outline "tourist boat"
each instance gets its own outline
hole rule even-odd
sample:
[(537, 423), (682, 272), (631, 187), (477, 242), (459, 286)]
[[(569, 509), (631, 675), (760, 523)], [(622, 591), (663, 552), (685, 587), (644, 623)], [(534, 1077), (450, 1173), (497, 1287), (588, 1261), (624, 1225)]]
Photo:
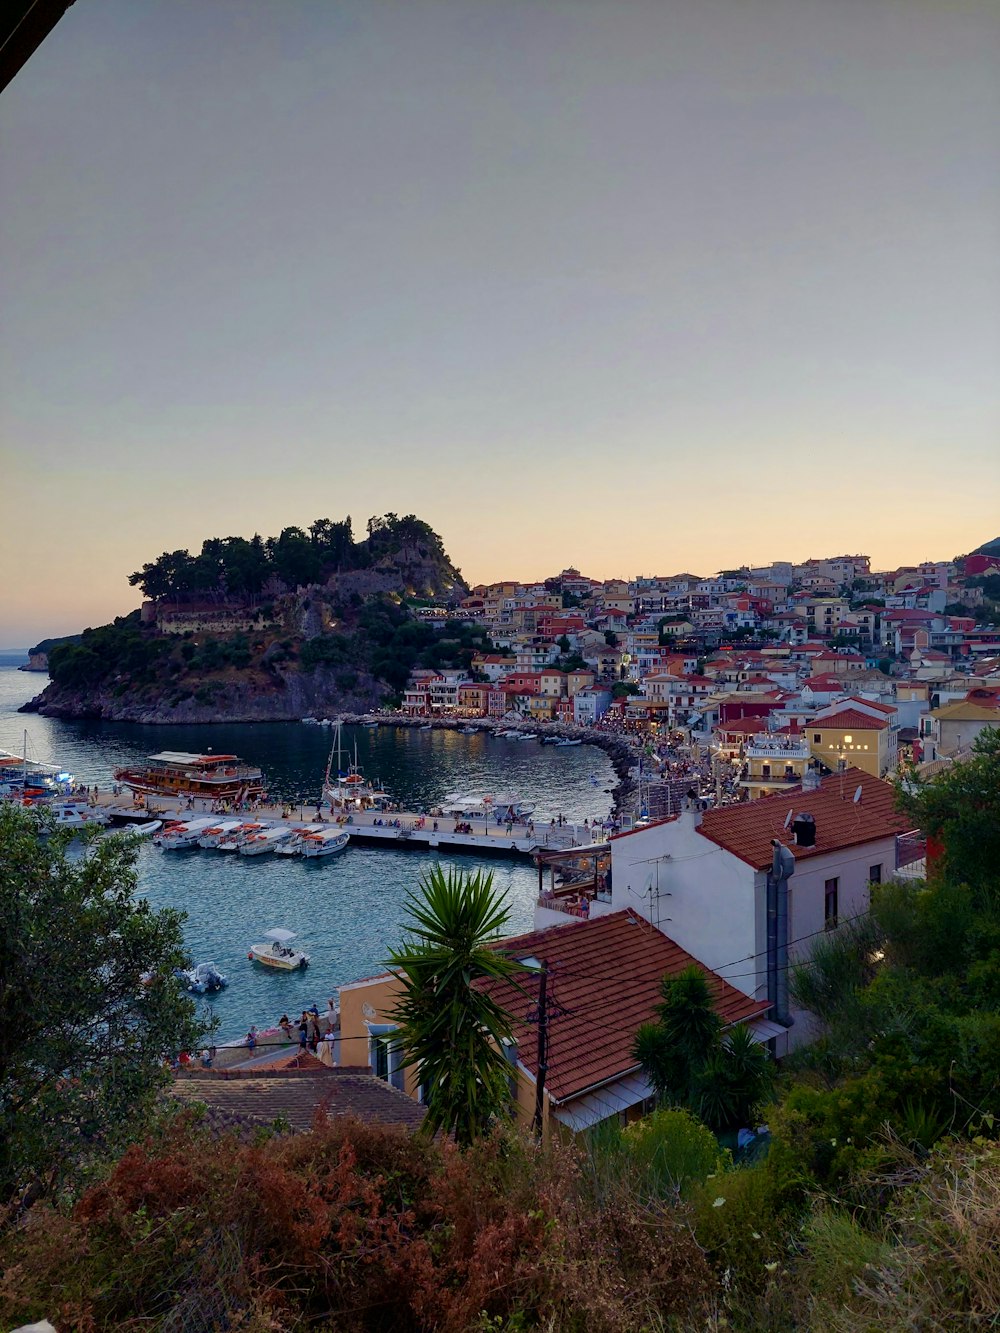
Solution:
[(224, 841), (242, 826), (243, 821), (237, 820), (230, 820), (217, 823), (206, 829), (198, 839), (198, 845), (202, 848), (208, 848), (217, 847), (220, 842)]
[(264, 932), (264, 942), (250, 946), (248, 958), (274, 970), (291, 971), (308, 966), (309, 960), (307, 955), (290, 947), (291, 941), (296, 938), (295, 933), (284, 928), (276, 927)]
[(216, 850), (223, 852), (238, 852), (246, 839), (255, 835), (264, 829), (266, 825), (258, 821), (253, 822), (243, 822), (226, 837), (215, 844)]
[(492, 797), (491, 801), (494, 812), (503, 815), (509, 814), (517, 818), (527, 818), (533, 814), (535, 806), (522, 800), (514, 794), (509, 792), (499, 792)]
[(301, 842), (301, 854), (306, 858), (323, 857), (342, 852), (347, 846), (350, 834), (343, 830), (335, 828), (328, 828), (303, 835)]
[(276, 855), (283, 856), (290, 856), (301, 855), (303, 838), (310, 833), (324, 830), (328, 826), (322, 823), (295, 827), (292, 831), (292, 835), (288, 840), (281, 843), (274, 849)]
[(270, 826), (250, 836), (243, 841), (238, 849), (241, 856), (255, 856), (272, 852), (279, 844), (291, 839), (294, 830), (287, 826)]
[(196, 994), (213, 994), (225, 988), (228, 984), (228, 978), (218, 970), (214, 962), (205, 962), (189, 969), (179, 969), (177, 975), (187, 991)]
[(159, 833), (154, 835), (154, 841), (162, 850), (176, 850), (194, 846), (198, 840), (215, 821), (207, 816), (193, 820), (170, 823)]
[(115, 779), (139, 794), (240, 802), (239, 801), (264, 797), (264, 779), (261, 769), (245, 763), (236, 756), (165, 751), (148, 757), (145, 765), (117, 769), (114, 774)]

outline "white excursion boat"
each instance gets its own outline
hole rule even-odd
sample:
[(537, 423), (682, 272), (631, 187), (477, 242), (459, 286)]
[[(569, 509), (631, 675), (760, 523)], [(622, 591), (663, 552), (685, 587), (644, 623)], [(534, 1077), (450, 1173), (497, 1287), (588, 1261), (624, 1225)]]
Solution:
[(216, 850), (223, 852), (238, 852), (244, 841), (262, 831), (267, 826), (259, 821), (244, 822), (241, 823), (224, 838), (215, 844)]
[(350, 834), (342, 829), (328, 828), (317, 832), (313, 832), (303, 835), (301, 846), (301, 855), (308, 858), (327, 856), (341, 852), (347, 847)]
[(309, 960), (307, 955), (290, 947), (291, 941), (297, 937), (294, 932), (280, 927), (276, 927), (264, 932), (264, 942), (250, 946), (248, 958), (274, 970), (291, 971), (308, 966)]
[(310, 833), (324, 830), (328, 826), (324, 824), (311, 824), (303, 826), (298, 826), (293, 829), (291, 838), (275, 847), (275, 854), (281, 856), (293, 856), (302, 854), (302, 845), (304, 837)]
[(274, 850), (278, 845), (287, 841), (292, 837), (293, 829), (287, 826), (270, 826), (242, 841), (238, 852), (242, 856), (255, 856), (265, 854)]
[(162, 850), (177, 850), (194, 846), (202, 834), (215, 822), (213, 818), (205, 817), (189, 821), (169, 824), (159, 833), (154, 836), (154, 841)]
[(198, 839), (198, 845), (202, 848), (213, 848), (230, 836), (240, 827), (243, 821), (237, 819), (219, 822), (206, 829)]

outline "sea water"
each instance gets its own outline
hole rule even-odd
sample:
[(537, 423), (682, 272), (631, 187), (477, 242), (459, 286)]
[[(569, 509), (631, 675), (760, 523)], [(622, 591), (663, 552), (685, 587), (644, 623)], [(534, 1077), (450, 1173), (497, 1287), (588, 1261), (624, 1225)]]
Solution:
[[(411, 847), (349, 846), (342, 854), (318, 859), (267, 856), (246, 858), (199, 848), (164, 853), (146, 841), (138, 855), (139, 890), (155, 907), (175, 906), (186, 914), (185, 940), (194, 962), (214, 961), (231, 984), (214, 998), (202, 1000), (220, 1020), (218, 1041), (242, 1035), (251, 1023), (270, 1026), (284, 1011), (293, 1017), (314, 1001), (322, 1011), (337, 985), (377, 972), (405, 931), (407, 897), (434, 865), (490, 872), (510, 911), (509, 934), (531, 930), (538, 874), (526, 859), (446, 855)], [(435, 807), (450, 792), (473, 796), (507, 791), (534, 805), (537, 824), (562, 814), (573, 820), (602, 818), (609, 812), (614, 773), (606, 754), (592, 746), (561, 748), (452, 731), (384, 727), (343, 729), (342, 746), (357, 756), (366, 777), (378, 779), (406, 811)], [(51, 719), (16, 711), (47, 684), (46, 675), (17, 671), (24, 654), (0, 654), (0, 748), (22, 753), (23, 731), (28, 732), (29, 758), (58, 765), (86, 784), (110, 787), (113, 769), (165, 749), (236, 754), (264, 769), (270, 799), (301, 805), (307, 818), (318, 797), (331, 743), (329, 729), (297, 723), (259, 723), (192, 726), (159, 726)], [(311, 960), (308, 970), (274, 974), (248, 961), (246, 949), (274, 925), (292, 929)]]

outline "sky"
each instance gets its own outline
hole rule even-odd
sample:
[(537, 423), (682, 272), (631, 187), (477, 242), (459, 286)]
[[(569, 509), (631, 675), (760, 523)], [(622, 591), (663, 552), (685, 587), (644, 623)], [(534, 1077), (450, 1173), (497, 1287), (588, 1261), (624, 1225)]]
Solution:
[(571, 564), (598, 578), (718, 568), (863, 550), (880, 567), (955, 556), (1000, 535), (1000, 9), (994, 0), (379, 0), (78, 0), (0, 99), (0, 647), (102, 623), (138, 604), (126, 575), (163, 551), (350, 514), (358, 532), (372, 514), (413, 512), (435, 526), (468, 581), (545, 577)]

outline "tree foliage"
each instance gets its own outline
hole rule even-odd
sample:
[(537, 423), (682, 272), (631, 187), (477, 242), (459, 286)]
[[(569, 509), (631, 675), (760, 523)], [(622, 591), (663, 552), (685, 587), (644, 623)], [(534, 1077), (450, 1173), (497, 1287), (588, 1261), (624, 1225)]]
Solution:
[(339, 522), (319, 517), (306, 530), (293, 525), (285, 528), (276, 536), (207, 538), (196, 555), (185, 549), (166, 552), (129, 576), (129, 584), (140, 587), (147, 598), (177, 602), (232, 599), (255, 601), (269, 584), (289, 590), (321, 582), (337, 572), (365, 569), (387, 557), (393, 557), (410, 547), (417, 547), (457, 580), (458, 572), (449, 561), (440, 538), (429, 525), (413, 515), (388, 514), (368, 520), (366, 539), (355, 541), (350, 516)]
[(390, 956), (390, 963), (399, 972), (402, 991), (394, 1012), (407, 1065), (415, 1067), (428, 1108), (427, 1129), (452, 1132), (460, 1144), (467, 1145), (484, 1135), (495, 1121), (504, 1116), (509, 1102), (510, 1066), (501, 1048), (512, 1040), (511, 1018), (480, 983), (508, 978), (525, 969), (491, 946), (509, 918), (509, 911), (493, 892), (492, 874), (468, 873), (437, 867), (421, 879), (419, 894), (409, 895), (408, 908), (411, 921), (408, 938)]
[(657, 1020), (639, 1027), (633, 1051), (663, 1104), (688, 1109), (714, 1129), (722, 1130), (749, 1124), (755, 1112), (770, 1090), (774, 1072), (766, 1049), (756, 1042), (746, 1025), (739, 1025), (727, 1032), (714, 1008), (705, 973), (693, 964), (676, 975), (665, 975), (661, 982), (662, 1001), (657, 1005)]
[(155, 911), (136, 898), (135, 845), (128, 835), (109, 836), (87, 846), (82, 855), (70, 854), (65, 831), (39, 836), (39, 821), (29, 812), (7, 805), (0, 807), (0, 916), (4, 930), (0, 985), (0, 1201), (47, 1188), (125, 1140), (145, 1114), (160, 1085), (164, 1058), (196, 1045), (202, 1032), (191, 1003), (178, 986), (172, 970), (186, 962), (181, 935), (182, 914), (172, 910)]

